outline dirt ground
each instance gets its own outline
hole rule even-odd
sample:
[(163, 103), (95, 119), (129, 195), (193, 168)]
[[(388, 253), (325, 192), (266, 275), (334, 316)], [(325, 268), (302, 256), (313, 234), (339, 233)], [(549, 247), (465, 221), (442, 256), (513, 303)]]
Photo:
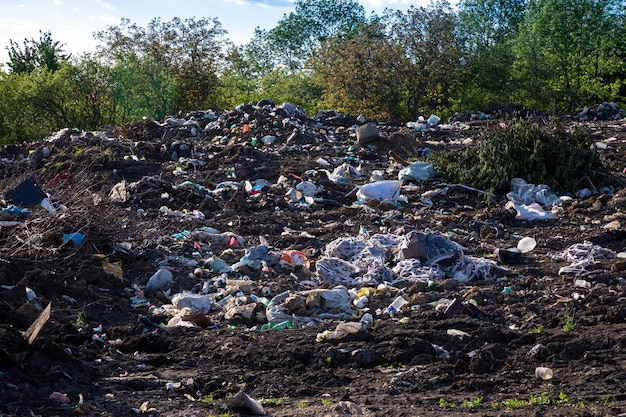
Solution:
[[(458, 185), (450, 186), (427, 202), (421, 194), (447, 186), (434, 179), (402, 188), (407, 202), (355, 204), (354, 185), (367, 184), (376, 169), (388, 180), (397, 179), (398, 165), (388, 151), (411, 160), (426, 146), (431, 152), (466, 146), (494, 121), (469, 122), (423, 130), (378, 123), (378, 139), (358, 144), (352, 126), (361, 124), (354, 117), (328, 112), (313, 120), (281, 108), (275, 111), (245, 107), (226, 113), (197, 112), (161, 123), (147, 121), (96, 132), (64, 131), (39, 143), (3, 147), (0, 187), (5, 194), (28, 178), (51, 197), (55, 213), (33, 204), (0, 215), (0, 416), (251, 416), (441, 416), (473, 414), (483, 416), (626, 416), (626, 229), (626, 190), (618, 189), (564, 202), (554, 219), (517, 220), (504, 195), (489, 196)], [(405, 235), (412, 231), (438, 234), (464, 247), (463, 254), (499, 265), (488, 278), (468, 281), (453, 278), (361, 285), (369, 291), (368, 300), (353, 308), (350, 320), (320, 320), (317, 325), (267, 329), (265, 303), (280, 294), (332, 289), (338, 286), (320, 280), (315, 267), (335, 239), (380, 234)], [(609, 171), (623, 180), (626, 163), (626, 120), (586, 122)], [(168, 325), (176, 311), (168, 310), (172, 296), (185, 291), (203, 295), (212, 301), (209, 311), (187, 311), (186, 326)], [(578, 275), (558, 272), (572, 262), (555, 256), (583, 242), (605, 255), (592, 259)], [(231, 267), (261, 244), (284, 261), (242, 264), (234, 272), (219, 272), (211, 265), (218, 258)], [(313, 202), (285, 196), (289, 188), (305, 181), (323, 187)], [(333, 183), (327, 173), (343, 163), (360, 170), (362, 177)], [(524, 237), (535, 238), (536, 248), (508, 262), (504, 255)], [(362, 323), (357, 332), (331, 339), (317, 335), (337, 329), (340, 322)], [(172, 272), (168, 284), (149, 290), (145, 287), (161, 266)], [(408, 302), (395, 314), (387, 314), (387, 308), (399, 294)], [(282, 254), (300, 251), (307, 256), (302, 264), (286, 262)], [(534, 375), (537, 367), (550, 367), (553, 378), (544, 380)], [(124, 179), (127, 187), (116, 194), (110, 191)], [(211, 241), (196, 232), (214, 228)], [(28, 288), (38, 297), (29, 301)], [(259, 178), (262, 186), (250, 189)]]

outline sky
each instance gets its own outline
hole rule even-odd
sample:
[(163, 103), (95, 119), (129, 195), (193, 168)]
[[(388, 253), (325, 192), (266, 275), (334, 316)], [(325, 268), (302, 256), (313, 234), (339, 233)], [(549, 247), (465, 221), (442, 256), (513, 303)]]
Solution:
[[(293, 0), (270, 0), (264, 1), (244, 0), (22, 0), (0, 0), (0, 64), (6, 63), (8, 59), (7, 48), (11, 39), (23, 48), (25, 38), (39, 40), (41, 34), (50, 31), (52, 40), (62, 43), (65, 52), (78, 56), (85, 52), (93, 52), (98, 44), (92, 33), (120, 24), (122, 18), (127, 18), (141, 27), (146, 27), (153, 18), (161, 18), (161, 21), (170, 21), (173, 17), (186, 18), (217, 18), (223, 28), (228, 32), (227, 37), (236, 44), (245, 44), (251, 39), (255, 28), (271, 29), (287, 14), (295, 10)], [(372, 12), (381, 15), (385, 8), (405, 10), (412, 6), (427, 6), (430, 0), (358, 0), (364, 8), (368, 17)]]

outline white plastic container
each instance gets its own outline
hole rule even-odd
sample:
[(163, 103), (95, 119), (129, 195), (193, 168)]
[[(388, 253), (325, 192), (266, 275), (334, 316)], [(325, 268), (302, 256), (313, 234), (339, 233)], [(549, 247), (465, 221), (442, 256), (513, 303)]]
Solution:
[(522, 253), (527, 253), (532, 251), (536, 246), (537, 242), (531, 237), (523, 237), (518, 243), (517, 247), (520, 251)]
[(387, 308), (387, 312), (392, 315), (397, 313), (407, 302), (402, 296), (397, 296), (394, 300)]

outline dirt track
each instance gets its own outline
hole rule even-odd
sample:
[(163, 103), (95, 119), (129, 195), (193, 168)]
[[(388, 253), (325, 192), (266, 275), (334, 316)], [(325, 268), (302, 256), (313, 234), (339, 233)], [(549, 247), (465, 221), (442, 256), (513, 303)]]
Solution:
[[(359, 148), (351, 128), (357, 121), (346, 115), (326, 115), (322, 125), (284, 113), (258, 113), (248, 132), (243, 132), (245, 108), (213, 119), (196, 113), (196, 125), (137, 123), (98, 134), (68, 131), (48, 143), (4, 147), (1, 187), (5, 192), (32, 177), (57, 205), (57, 216), (36, 205), (29, 214), (3, 213), (0, 220), (20, 223), (0, 228), (0, 302), (0, 416), (134, 415), (183, 416), (253, 415), (258, 406), (271, 416), (438, 416), (474, 414), (488, 416), (615, 416), (626, 412), (626, 263), (618, 256), (595, 260), (578, 276), (558, 272), (571, 262), (553, 257), (582, 242), (617, 253), (626, 251), (626, 190), (565, 202), (554, 220), (517, 221), (503, 194), (490, 198), (456, 185), (425, 203), (421, 193), (446, 186), (432, 179), (402, 189), (407, 203), (375, 202), (355, 206), (354, 184), (368, 184), (372, 171), (381, 170), (386, 180), (397, 179), (397, 164), (388, 155), (389, 149), (408, 159), (427, 146), (432, 152), (462, 145), (462, 140), (476, 136), (487, 124), (423, 131), (379, 124), (380, 137)], [(374, 317), (357, 332), (338, 339), (317, 341), (319, 333), (335, 330), (340, 320), (326, 320), (315, 326), (262, 330), (266, 309), (259, 298), (337, 287), (317, 280), (316, 267), (331, 242), (364, 233), (402, 236), (414, 231), (438, 234), (464, 247), (463, 256), (487, 260), (507, 270), (493, 269), (490, 278), (464, 282), (447, 277), (430, 282), (400, 282), (380, 288), (373, 284), (364, 310), (353, 309), (355, 323), (367, 311)], [(595, 140), (609, 145), (600, 151), (612, 173), (619, 175), (626, 165), (626, 121), (588, 123)], [(209, 313), (193, 316), (194, 327), (166, 326), (171, 317), (162, 307), (181, 291), (204, 293), (214, 301)], [(276, 257), (294, 249), (307, 255), (308, 267), (280, 262), (253, 263), (224, 274), (209, 268), (212, 254), (232, 266), (251, 248), (265, 244)], [(42, 307), (51, 306), (51, 316), (29, 346), (22, 335), (41, 313), (26, 297), (26, 287), (34, 290)], [(538, 246), (509, 265), (497, 259), (493, 251), (515, 247), (522, 237), (533, 237)], [(311, 205), (284, 196), (290, 187), (307, 180), (323, 188)], [(332, 182), (325, 172), (345, 162), (363, 173), (347, 183)], [(173, 273), (171, 284), (147, 294), (145, 286), (161, 264)], [(398, 294), (409, 302), (394, 316), (384, 312)], [(125, 198), (115, 201), (110, 190), (124, 179), (129, 185)], [(211, 227), (224, 235), (207, 240), (192, 232)], [(534, 375), (538, 365), (552, 368), (553, 378), (543, 381)], [(260, 179), (273, 185), (249, 192), (244, 182)], [(86, 238), (80, 245), (63, 241), (63, 235), (78, 232)], [(54, 391), (68, 396), (60, 402), (49, 398)], [(232, 294), (237, 302), (219, 306)], [(115, 265), (121, 265), (122, 277), (116, 277)], [(234, 306), (250, 306), (235, 315)], [(448, 307), (455, 298), (460, 309)], [(184, 158), (173, 163), (173, 152)], [(308, 298), (301, 312), (312, 305)]]

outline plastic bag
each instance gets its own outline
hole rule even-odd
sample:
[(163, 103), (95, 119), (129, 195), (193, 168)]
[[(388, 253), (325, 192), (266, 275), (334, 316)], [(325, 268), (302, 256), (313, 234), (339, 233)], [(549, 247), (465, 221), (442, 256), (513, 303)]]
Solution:
[(379, 200), (392, 199), (396, 200), (401, 199), (400, 194), (402, 183), (402, 181), (389, 180), (391, 181), (380, 181), (364, 185), (358, 187), (357, 196), (358, 201), (365, 202), (372, 200)]

